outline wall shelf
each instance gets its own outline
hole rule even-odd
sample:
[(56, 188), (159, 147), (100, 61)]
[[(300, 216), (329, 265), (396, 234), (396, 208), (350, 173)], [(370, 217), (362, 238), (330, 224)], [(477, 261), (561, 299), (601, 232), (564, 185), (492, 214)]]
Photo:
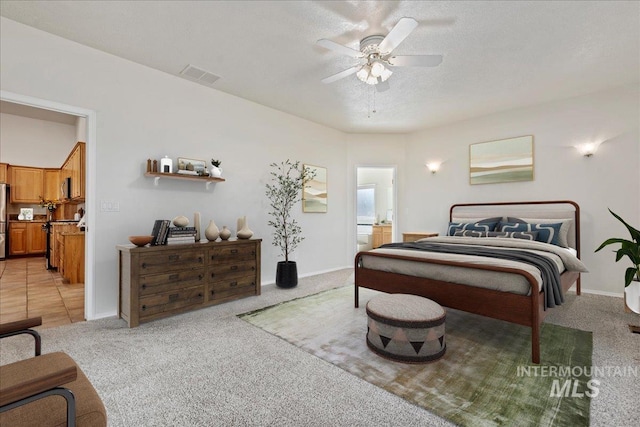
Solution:
[(167, 179), (182, 180), (197, 181), (206, 183), (206, 188), (208, 189), (211, 183), (219, 182), (223, 182), (226, 180), (223, 178), (204, 176), (188, 175), (169, 173), (146, 172), (144, 176), (154, 178), (154, 185), (158, 185), (161, 178)]

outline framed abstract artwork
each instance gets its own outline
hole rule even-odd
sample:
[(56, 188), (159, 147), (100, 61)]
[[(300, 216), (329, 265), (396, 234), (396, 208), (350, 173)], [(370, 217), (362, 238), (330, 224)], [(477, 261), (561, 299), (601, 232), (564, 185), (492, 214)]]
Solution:
[(327, 199), (328, 195), (327, 188), (327, 168), (305, 164), (302, 166), (312, 172), (316, 172), (314, 178), (304, 183), (302, 200), (303, 212), (310, 213), (327, 213)]
[(469, 154), (470, 185), (480, 184), (501, 183), (523, 181), (532, 181), (534, 177), (533, 136), (529, 135), (500, 140), (471, 144)]

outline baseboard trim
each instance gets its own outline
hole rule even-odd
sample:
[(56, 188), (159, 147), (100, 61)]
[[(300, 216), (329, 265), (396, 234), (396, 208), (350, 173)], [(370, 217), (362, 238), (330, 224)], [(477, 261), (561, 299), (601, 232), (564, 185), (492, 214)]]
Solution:
[[(621, 298), (624, 298), (624, 293), (620, 293), (596, 290), (586, 289), (583, 286), (581, 290), (582, 293), (598, 295), (605, 296)], [(570, 287), (570, 292), (575, 293), (575, 286), (571, 288)]]
[[(332, 272), (347, 269), (353, 268), (354, 267), (350, 265), (348, 266), (337, 267), (333, 268), (304, 274), (301, 274), (297, 277), (302, 278), (309, 277)], [(275, 284), (275, 277), (273, 280), (267, 281), (262, 281), (261, 286), (264, 286), (271, 285)]]

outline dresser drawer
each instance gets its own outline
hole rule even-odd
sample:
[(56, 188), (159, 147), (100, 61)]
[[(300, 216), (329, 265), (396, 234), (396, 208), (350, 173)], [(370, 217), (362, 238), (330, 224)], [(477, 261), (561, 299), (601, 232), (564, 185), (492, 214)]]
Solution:
[(255, 276), (246, 276), (235, 279), (221, 281), (208, 285), (207, 297), (209, 301), (226, 298), (231, 296), (242, 295), (256, 295), (256, 283)]
[(230, 262), (222, 264), (210, 265), (208, 269), (208, 277), (210, 281), (216, 281), (251, 275), (255, 275), (256, 271), (256, 262), (254, 258), (253, 260), (240, 261), (236, 262)]
[(140, 319), (166, 312), (177, 311), (185, 307), (200, 305), (204, 302), (204, 286), (200, 286), (155, 294), (141, 297), (139, 301)]
[(171, 251), (171, 252), (140, 256), (139, 268), (141, 274), (145, 274), (161, 273), (173, 270), (180, 270), (200, 268), (204, 267), (205, 255), (205, 251)]
[(252, 243), (248, 244), (239, 244), (209, 249), (208, 265), (213, 265), (221, 263), (244, 261), (256, 259), (256, 248), (255, 244)]
[(204, 269), (199, 269), (176, 271), (159, 274), (147, 275), (140, 276), (139, 286), (141, 296), (153, 294), (161, 292), (166, 292), (174, 290), (178, 290), (191, 287), (204, 285), (206, 277)]

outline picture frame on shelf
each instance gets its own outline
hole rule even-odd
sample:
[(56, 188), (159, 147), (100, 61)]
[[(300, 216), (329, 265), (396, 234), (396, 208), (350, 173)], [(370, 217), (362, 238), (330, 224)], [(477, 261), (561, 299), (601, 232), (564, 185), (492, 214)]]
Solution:
[(204, 176), (205, 172), (206, 162), (203, 160), (194, 159), (182, 157), (178, 157), (177, 162), (177, 173), (180, 174), (200, 176)]

